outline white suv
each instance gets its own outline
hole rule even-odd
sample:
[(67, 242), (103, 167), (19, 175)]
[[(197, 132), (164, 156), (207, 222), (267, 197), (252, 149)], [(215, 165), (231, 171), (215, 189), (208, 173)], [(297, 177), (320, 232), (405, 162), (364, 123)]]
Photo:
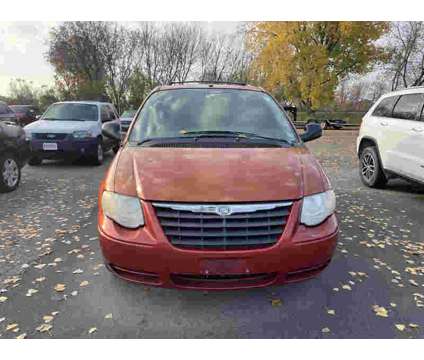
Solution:
[(371, 108), (363, 118), (357, 142), (357, 151), (360, 161), (360, 177), (364, 184), (371, 187), (383, 187), (389, 178), (398, 176), (424, 184), (424, 115), (423, 111), (424, 99), (424, 88), (415, 87), (383, 95)]

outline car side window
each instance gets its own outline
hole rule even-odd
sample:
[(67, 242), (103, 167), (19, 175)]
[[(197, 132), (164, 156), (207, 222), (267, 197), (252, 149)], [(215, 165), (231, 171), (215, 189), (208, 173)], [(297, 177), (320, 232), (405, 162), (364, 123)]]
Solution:
[(410, 94), (402, 95), (396, 104), (393, 111), (393, 117), (398, 119), (413, 120), (417, 120), (417, 113), (421, 108), (423, 104), (423, 95), (418, 93), (416, 94)]
[(101, 107), (101, 119), (102, 123), (106, 122), (111, 121), (110, 110), (109, 112), (108, 106), (104, 105), (103, 105)]
[(382, 99), (373, 112), (372, 116), (387, 117), (392, 117), (392, 114), (394, 106), (399, 97), (400, 96), (390, 96), (392, 97), (387, 97), (383, 99)]
[(115, 111), (113, 106), (109, 105), (108, 108), (109, 108), (110, 118), (112, 120), (116, 120), (117, 116), (116, 117)]

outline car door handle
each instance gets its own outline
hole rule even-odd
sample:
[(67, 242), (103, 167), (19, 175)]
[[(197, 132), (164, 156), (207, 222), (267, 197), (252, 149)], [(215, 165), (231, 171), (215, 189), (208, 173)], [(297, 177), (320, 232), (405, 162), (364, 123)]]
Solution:
[(418, 132), (423, 132), (424, 130), (423, 128), (414, 128), (416, 127), (412, 128), (413, 131)]
[(387, 122), (382, 121), (381, 123), (380, 121), (380, 125), (385, 126), (389, 125), (388, 124)]

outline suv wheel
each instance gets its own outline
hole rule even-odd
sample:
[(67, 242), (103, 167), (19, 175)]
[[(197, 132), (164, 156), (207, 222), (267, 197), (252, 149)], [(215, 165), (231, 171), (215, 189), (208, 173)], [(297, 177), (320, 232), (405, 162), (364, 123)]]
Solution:
[(21, 175), (21, 170), (18, 163), (17, 159), (12, 155), (7, 155), (0, 157), (0, 192), (9, 192), (15, 190), (18, 186), (20, 181)]
[(102, 144), (102, 140), (101, 142), (100, 138), (97, 144), (97, 150), (95, 154), (93, 154), (92, 159), (92, 163), (95, 165), (100, 165), (103, 163), (104, 157), (104, 152)]
[(378, 188), (378, 187), (382, 187), (387, 183), (387, 179), (383, 171), (378, 155), (376, 147), (370, 146), (362, 150), (360, 157), (360, 176), (362, 181), (366, 186)]

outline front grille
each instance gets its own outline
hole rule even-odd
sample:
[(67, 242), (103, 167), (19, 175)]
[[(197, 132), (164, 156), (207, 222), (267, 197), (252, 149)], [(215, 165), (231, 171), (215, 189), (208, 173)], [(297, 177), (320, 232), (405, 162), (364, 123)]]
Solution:
[[(179, 248), (213, 250), (231, 250), (254, 249), (268, 247), (274, 245), (282, 235), (290, 212), (292, 202), (283, 202), (279, 203), (268, 203), (221, 205), (200, 205), (176, 203), (154, 203), (155, 211), (164, 232), (171, 244)], [(221, 215), (214, 213), (214, 209), (223, 208), (235, 209), (230, 215)]]
[(33, 136), (35, 139), (42, 140), (64, 140), (67, 136), (69, 134), (59, 133), (34, 133)]

